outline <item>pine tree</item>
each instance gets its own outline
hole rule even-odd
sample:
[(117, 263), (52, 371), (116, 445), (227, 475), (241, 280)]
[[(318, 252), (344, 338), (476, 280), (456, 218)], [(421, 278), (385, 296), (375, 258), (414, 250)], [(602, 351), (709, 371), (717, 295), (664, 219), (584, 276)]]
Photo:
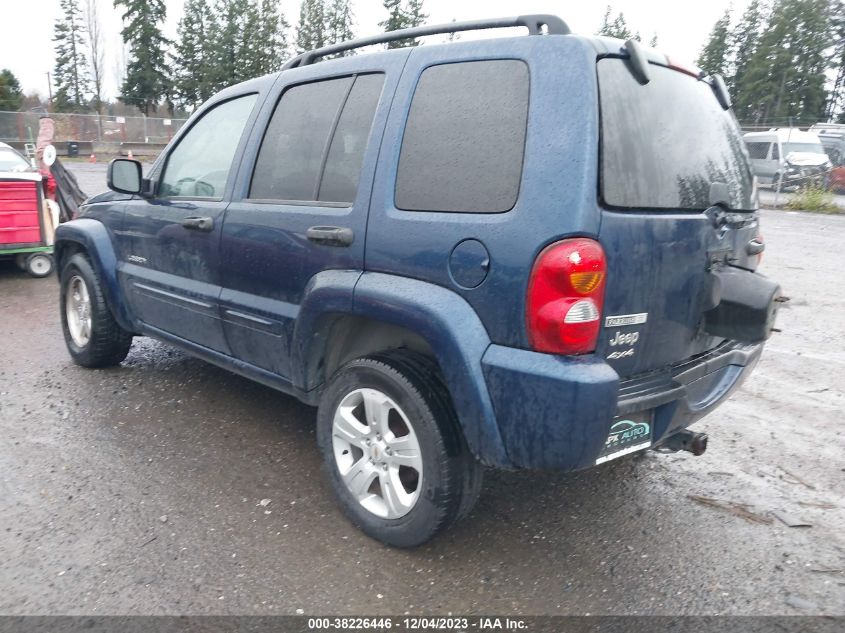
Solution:
[(744, 105), (740, 103), (739, 90), (744, 83), (746, 74), (751, 60), (756, 50), (763, 23), (763, 17), (759, 0), (752, 0), (742, 17), (731, 34), (731, 44), (733, 59), (733, 72), (731, 76), (726, 78), (737, 117), (743, 119), (748, 114), (743, 111)]
[(261, 0), (258, 12), (259, 20), (257, 41), (261, 44), (254, 60), (254, 69), (255, 77), (278, 71), (288, 56), (288, 47), (287, 32), (289, 25), (284, 15), (279, 9), (275, 0)]
[(828, 53), (833, 39), (833, 19), (831, 3), (826, 0), (778, 0), (774, 5), (771, 16), (752, 56), (742, 82), (737, 88), (739, 105), (746, 118), (769, 125), (808, 124), (816, 122), (824, 117), (826, 101), (826, 71), (830, 65)]
[(326, 44), (333, 44), (349, 40), (354, 38), (354, 18), (351, 6), (350, 0), (331, 0), (326, 11)]
[(727, 76), (728, 67), (730, 56), (730, 7), (724, 13), (715, 24), (712, 29), (708, 41), (703, 48), (696, 63), (706, 75), (718, 75)]
[(2, 69), (0, 72), (0, 111), (18, 111), (21, 107), (23, 103), (24, 97), (19, 81), (13, 73), (8, 69)]
[(242, 8), (241, 19), (242, 26), (240, 31), (237, 35), (236, 44), (239, 51), (234, 68), (235, 72), (231, 83), (237, 83), (260, 75), (257, 71), (263, 43), (259, 39), (260, 21), (259, 10), (254, 0), (238, 0), (234, 3)]
[(60, 0), (62, 15), (54, 24), (55, 59), (54, 80), (56, 88), (54, 99), (54, 107), (57, 112), (80, 111), (85, 109), (89, 87), (89, 77), (85, 41), (85, 26), (83, 16), (77, 0)]
[(218, 0), (215, 6), (215, 18), (210, 28), (210, 39), (212, 46), (212, 67), (210, 75), (212, 88), (215, 92), (223, 88), (240, 82), (250, 77), (249, 69), (251, 68), (254, 55), (254, 46), (261, 44), (255, 41), (258, 22), (255, 7), (250, 0)]
[(649, 42), (649, 46), (652, 48), (657, 48), (658, 44), (658, 36), (656, 32), (655, 32)]
[(635, 39), (639, 42), (640, 38), (639, 33), (635, 34), (629, 28), (622, 12), (619, 13), (615, 18), (611, 20), (612, 9), (611, 5), (607, 5), (602, 25), (597, 34), (605, 36), (612, 37), (624, 40)]
[(174, 95), (181, 105), (191, 110), (213, 95), (214, 87), (213, 49), (210, 40), (213, 16), (207, 0), (187, 0), (184, 6), (184, 12), (177, 29), (177, 38), (172, 59), (175, 72)]
[(300, 7), (300, 16), (296, 31), (296, 48), (297, 54), (325, 46), (327, 42), (326, 37), (326, 14), (327, 10), (324, 0), (302, 0)]
[[(384, 0), (383, 5), (388, 12), (388, 16), (386, 20), (379, 22), (379, 26), (386, 32), (394, 31), (406, 28), (404, 12), (402, 8), (402, 0)], [(388, 48), (398, 48), (402, 46), (402, 42), (388, 42)]]
[[(383, 5), (388, 13), (388, 18), (379, 23), (385, 32), (393, 31), (422, 25), (429, 16), (423, 12), (423, 0), (384, 0)], [(409, 39), (405, 40), (388, 42), (388, 49), (415, 46), (419, 44), (418, 39)]]
[(161, 102), (169, 99), (171, 90), (166, 53), (169, 42), (162, 34), (161, 26), (166, 16), (166, 8), (164, 0), (115, 0), (115, 6), (124, 6), (122, 37), (129, 47), (129, 58), (126, 71), (126, 76), (122, 86), (120, 100), (127, 104), (136, 106), (146, 115), (155, 112)]
[(423, 13), (423, 0), (408, 0), (406, 8), (406, 12), (408, 27), (415, 27), (423, 25), (428, 16), (428, 14)]

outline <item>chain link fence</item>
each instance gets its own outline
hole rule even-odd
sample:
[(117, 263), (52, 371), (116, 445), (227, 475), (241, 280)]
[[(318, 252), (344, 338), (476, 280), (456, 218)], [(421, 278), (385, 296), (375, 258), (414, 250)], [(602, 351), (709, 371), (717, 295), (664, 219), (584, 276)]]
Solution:
[[(91, 114), (50, 113), (49, 115), (55, 122), (55, 141), (78, 141), (105, 144), (136, 143), (166, 144), (184, 123), (187, 119), (177, 119), (136, 116), (111, 116)], [(34, 142), (38, 135), (39, 121), (43, 114), (32, 112), (14, 112), (0, 111), (0, 142)]]

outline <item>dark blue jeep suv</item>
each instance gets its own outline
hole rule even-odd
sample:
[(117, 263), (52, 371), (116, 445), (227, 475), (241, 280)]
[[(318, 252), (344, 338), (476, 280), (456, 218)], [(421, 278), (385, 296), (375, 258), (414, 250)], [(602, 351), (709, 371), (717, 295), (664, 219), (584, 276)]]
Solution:
[[(580, 470), (648, 447), (703, 453), (707, 436), (685, 430), (735, 390), (759, 358), (780, 298), (778, 285), (754, 272), (761, 255), (755, 183), (724, 84), (631, 41), (575, 36), (554, 16), (523, 17), (422, 27), (326, 47), (292, 59), (281, 72), (226, 89), (199, 108), (144, 177), (136, 161), (117, 159), (109, 166), (109, 192), (87, 200), (81, 218), (59, 227), (56, 244), (64, 335), (73, 360), (86, 368), (114, 365), (126, 358), (133, 336), (150, 336), (317, 406), (318, 439), (331, 483), (344, 513), (367, 534), (397, 547), (421, 544), (470, 510), (478, 497), (483, 468)], [(459, 42), (319, 60), (366, 45), (445, 32), (513, 26), (526, 27), (530, 35)]]

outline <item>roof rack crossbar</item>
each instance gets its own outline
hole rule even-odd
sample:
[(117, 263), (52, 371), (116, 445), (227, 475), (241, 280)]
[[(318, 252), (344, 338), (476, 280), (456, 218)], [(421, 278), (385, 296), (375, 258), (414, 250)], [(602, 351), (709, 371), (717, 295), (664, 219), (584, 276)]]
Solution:
[(564, 35), (572, 32), (562, 19), (554, 15), (534, 14), (502, 18), (498, 18), (433, 25), (429, 25), (397, 30), (338, 43), (302, 53), (285, 63), (282, 70), (308, 65), (325, 56), (372, 45), (438, 34), (487, 29), (517, 27), (526, 27), (531, 35), (542, 34), (544, 25), (546, 34), (557, 34)]

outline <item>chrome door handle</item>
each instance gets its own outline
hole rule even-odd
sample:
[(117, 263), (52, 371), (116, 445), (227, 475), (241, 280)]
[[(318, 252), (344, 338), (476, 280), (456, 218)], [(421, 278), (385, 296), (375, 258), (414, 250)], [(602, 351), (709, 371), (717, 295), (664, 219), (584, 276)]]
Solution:
[(214, 224), (213, 218), (209, 217), (188, 217), (181, 220), (180, 225), (187, 229), (209, 232), (213, 230)]
[(315, 226), (307, 229), (306, 234), (307, 239), (318, 244), (333, 246), (345, 247), (351, 245), (354, 240), (354, 234), (351, 228), (328, 226)]

